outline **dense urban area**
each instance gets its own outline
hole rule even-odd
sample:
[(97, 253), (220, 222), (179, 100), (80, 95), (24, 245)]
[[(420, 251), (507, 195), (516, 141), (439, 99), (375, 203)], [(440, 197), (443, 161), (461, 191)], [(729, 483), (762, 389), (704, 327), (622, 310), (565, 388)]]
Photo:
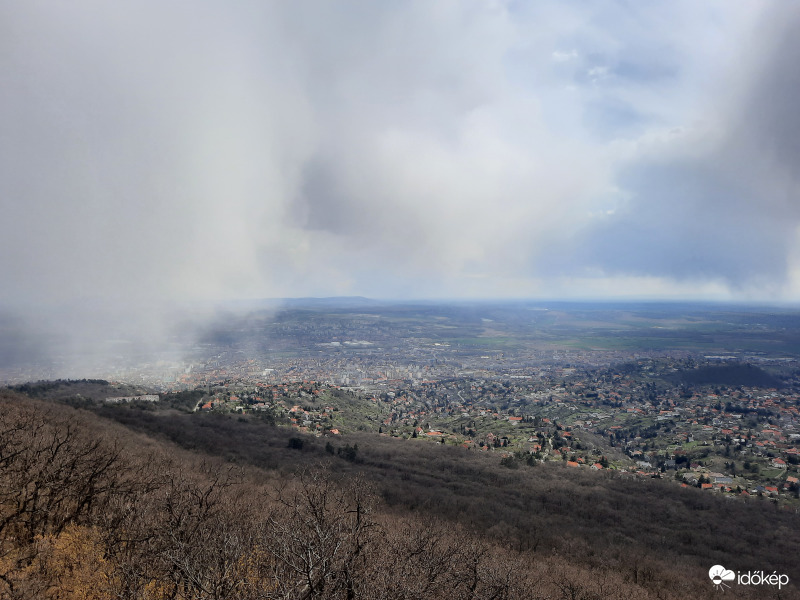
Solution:
[(102, 375), (110, 381), (136, 386), (137, 395), (106, 398), (109, 402), (176, 406), (187, 411), (239, 414), (291, 427), (305, 435), (345, 438), (354, 431), (462, 447), (467, 451), (496, 453), (501, 467), (519, 468), (547, 461), (561, 463), (567, 468), (610, 470), (627, 477), (669, 479), (679, 484), (741, 497), (758, 496), (794, 506), (798, 498), (800, 371), (792, 346), (796, 315), (696, 308), (653, 307), (473, 305), (361, 306), (367, 300), (355, 299), (343, 306), (312, 305), (225, 315), (208, 327), (182, 359), (116, 367)]

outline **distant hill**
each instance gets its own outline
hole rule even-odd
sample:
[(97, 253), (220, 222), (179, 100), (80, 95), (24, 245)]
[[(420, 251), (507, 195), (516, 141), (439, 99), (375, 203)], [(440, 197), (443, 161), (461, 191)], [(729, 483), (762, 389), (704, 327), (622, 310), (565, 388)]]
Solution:
[(664, 378), (675, 384), (708, 385), (716, 385), (775, 388), (779, 388), (785, 386), (781, 380), (760, 368), (747, 363), (732, 363), (728, 364), (704, 366), (694, 369), (680, 371)]
[(222, 306), (230, 310), (271, 310), (291, 308), (321, 309), (326, 308), (344, 309), (384, 305), (388, 302), (358, 296), (350, 297), (315, 297), (293, 298), (269, 298), (253, 300), (237, 300), (226, 302)]
[(306, 298), (298, 298), (284, 299), (281, 301), (285, 306), (294, 307), (328, 307), (347, 308), (363, 306), (372, 306), (384, 304), (384, 302), (363, 297), (357, 296), (351, 297), (326, 297), (316, 298), (312, 297)]
[(107, 381), (96, 379), (83, 379), (79, 380), (64, 380), (32, 382), (9, 387), (9, 389), (26, 395), (32, 398), (60, 401), (74, 400), (76, 398), (81, 398), (92, 401), (102, 401), (109, 397), (126, 396), (134, 396), (149, 393), (147, 389), (125, 384), (111, 384)]

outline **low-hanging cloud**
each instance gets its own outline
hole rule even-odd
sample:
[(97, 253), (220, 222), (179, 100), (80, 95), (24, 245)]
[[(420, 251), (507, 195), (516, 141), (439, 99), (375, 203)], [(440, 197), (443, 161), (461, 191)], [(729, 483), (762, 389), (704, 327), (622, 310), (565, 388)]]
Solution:
[(609, 2), (583, 6), (555, 2), (373, 3), (140, 2), (121, 8), (87, 0), (67, 7), (37, 1), (0, 7), (0, 196), (4, 217), (0, 225), (2, 305), (27, 308), (95, 300), (131, 308), (147, 302), (314, 295), (360, 294), (374, 296), (547, 295), (549, 278), (558, 275), (567, 294), (570, 278), (609, 275), (724, 282), (732, 289), (765, 280), (779, 283), (786, 275), (796, 222), (792, 155), (796, 148), (791, 23), (796, 11), (784, 4), (681, 3), (668, 7)]

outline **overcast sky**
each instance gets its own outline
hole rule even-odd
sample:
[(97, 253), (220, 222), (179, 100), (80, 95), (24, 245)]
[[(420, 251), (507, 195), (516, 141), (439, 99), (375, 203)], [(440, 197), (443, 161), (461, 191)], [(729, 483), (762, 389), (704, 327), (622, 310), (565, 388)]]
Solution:
[(800, 111), (800, 4), (782, 1), (572, 2), (437, 1), (401, 2), (222, 1), (40, 2), (0, 3), (0, 302), (6, 307), (118, 301), (360, 295), (377, 298), (493, 297), (602, 298), (629, 297), (799, 301), (800, 297)]

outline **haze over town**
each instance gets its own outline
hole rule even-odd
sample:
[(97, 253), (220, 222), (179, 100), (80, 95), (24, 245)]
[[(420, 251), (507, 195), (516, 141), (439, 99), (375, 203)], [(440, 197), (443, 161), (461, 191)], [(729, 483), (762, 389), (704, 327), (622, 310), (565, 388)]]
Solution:
[(208, 311), (217, 302), (244, 299), (359, 295), (377, 299), (456, 298), (686, 299), (796, 302), (800, 296), (797, 121), (796, 5), (779, 2), (632, 4), (613, 1), (587, 4), (491, 2), (336, 3), (140, 2), (122, 7), (85, 1), (63, 6), (38, 1), (1, 6), (0, 175), (0, 304), (6, 339), (19, 352), (53, 342), (95, 347), (98, 339), (137, 337), (155, 343), (174, 319), (174, 308)]

